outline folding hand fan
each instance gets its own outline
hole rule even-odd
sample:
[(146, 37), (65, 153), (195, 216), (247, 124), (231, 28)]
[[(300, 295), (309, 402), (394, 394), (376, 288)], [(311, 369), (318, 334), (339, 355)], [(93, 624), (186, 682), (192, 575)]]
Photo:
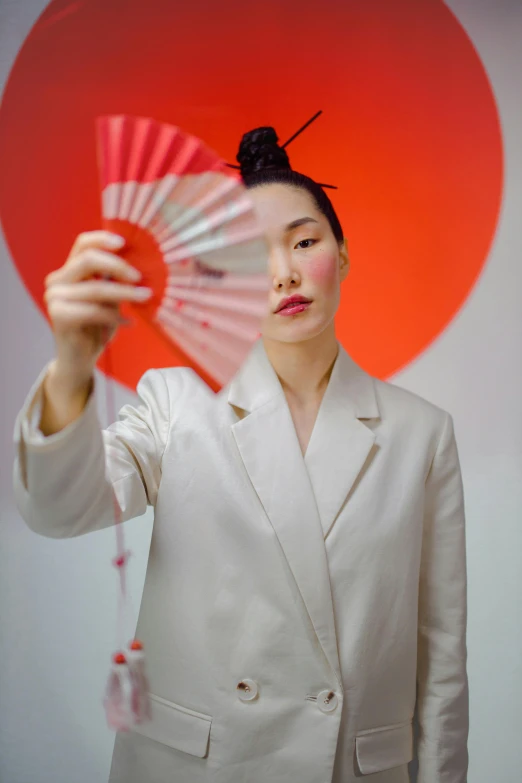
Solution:
[(132, 306), (133, 315), (146, 318), (173, 346), (173, 364), (192, 365), (213, 389), (226, 383), (238, 369), (259, 334), (260, 324), (267, 305), (267, 252), (250, 199), (239, 177), (211, 150), (198, 139), (172, 126), (149, 119), (124, 116), (111, 116), (98, 119), (98, 145), (102, 192), (102, 209), (105, 227), (123, 236), (128, 242), (121, 255), (143, 273), (141, 284), (153, 288), (153, 297), (145, 304)]
[[(214, 388), (226, 383), (237, 370), (257, 338), (267, 305), (267, 249), (259, 228), (252, 204), (240, 179), (219, 157), (199, 140), (175, 127), (144, 118), (111, 116), (98, 119), (98, 152), (102, 191), (102, 211), (105, 227), (124, 237), (127, 243), (120, 255), (142, 272), (140, 284), (153, 289), (153, 298), (144, 304), (128, 306), (134, 316), (146, 319), (173, 347), (173, 363), (191, 366)], [(125, 570), (129, 554), (124, 546), (120, 507), (115, 499), (117, 555), (113, 562), (120, 572), (119, 652), (114, 654), (104, 702), (109, 725), (116, 730), (126, 730), (150, 717), (142, 643), (135, 639), (129, 645), (125, 645), (124, 624), (128, 608), (125, 580)], [(108, 398), (107, 408), (112, 419), (116, 418), (112, 398)], [(111, 360), (108, 346), (105, 359)]]

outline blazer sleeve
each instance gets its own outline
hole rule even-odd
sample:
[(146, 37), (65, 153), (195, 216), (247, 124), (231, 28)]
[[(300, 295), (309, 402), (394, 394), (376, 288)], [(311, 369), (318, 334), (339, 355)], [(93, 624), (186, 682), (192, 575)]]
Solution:
[(42, 385), (47, 370), (44, 370), (28, 396), (15, 424), (15, 441), (16, 447), (13, 482), (17, 508), (28, 526), (36, 533), (53, 538), (75, 537), (114, 524), (114, 499), (120, 505), (122, 521), (142, 515), (148, 504), (155, 504), (161, 477), (161, 465), (170, 426), (169, 390), (162, 370), (149, 370), (141, 379), (137, 387), (138, 401), (136, 405), (126, 405), (120, 410), (117, 421), (105, 430), (101, 429), (97, 415), (95, 395), (93, 390), (80, 417), (60, 432), (46, 437), (37, 429), (38, 411), (42, 401)]
[(466, 783), (468, 763), (467, 741), (468, 735), (468, 687), (466, 667), (466, 620), (467, 614), (464, 498), (459, 460), (451, 415), (446, 414), (444, 426), (426, 483), (424, 525), (420, 580), (418, 662), (418, 696), (417, 711), (419, 726), (418, 755), (419, 768), (418, 783)]

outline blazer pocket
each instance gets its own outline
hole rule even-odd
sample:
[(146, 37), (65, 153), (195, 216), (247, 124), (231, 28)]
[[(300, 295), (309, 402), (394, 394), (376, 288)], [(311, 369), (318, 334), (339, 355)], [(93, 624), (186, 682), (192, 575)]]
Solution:
[(411, 720), (410, 722), (359, 732), (355, 740), (357, 764), (362, 775), (369, 775), (407, 764), (413, 759), (413, 731)]
[(153, 694), (149, 694), (151, 706), (151, 719), (133, 728), (135, 732), (180, 751), (181, 751), (203, 759), (207, 754), (211, 724), (212, 720), (211, 716), (194, 711), (171, 702)]

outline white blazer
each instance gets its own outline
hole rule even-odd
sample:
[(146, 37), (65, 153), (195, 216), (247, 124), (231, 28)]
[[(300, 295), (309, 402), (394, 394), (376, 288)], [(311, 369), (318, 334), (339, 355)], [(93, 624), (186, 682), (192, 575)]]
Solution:
[(116, 736), (110, 783), (355, 783), (362, 776), (375, 783), (406, 783), (412, 752), (412, 722), (417, 704), (419, 725), (419, 783), (465, 783), (467, 774), (466, 579), (462, 481), (451, 416), (416, 395), (368, 376), (341, 348), (304, 459), (282, 388), (259, 341), (233, 382), (216, 397), (190, 369), (149, 370), (138, 384), (139, 404), (122, 408), (118, 422), (102, 433), (92, 396), (81, 418), (58, 434), (45, 438), (31, 427), (30, 413), (40, 397), (41, 374), (15, 425), (18, 447), (14, 478), (18, 509), (31, 530), (52, 538), (76, 536), (113, 524), (113, 491), (127, 520), (143, 514), (148, 503), (155, 506), (155, 521), (137, 635), (145, 641), (154, 719), (135, 732)]

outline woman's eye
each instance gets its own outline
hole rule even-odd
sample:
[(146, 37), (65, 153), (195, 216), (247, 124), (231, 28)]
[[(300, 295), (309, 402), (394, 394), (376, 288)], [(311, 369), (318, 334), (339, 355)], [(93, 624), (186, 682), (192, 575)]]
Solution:
[(298, 248), (303, 249), (307, 249), (311, 247), (315, 242), (315, 240), (311, 239), (307, 239), (300, 241), (297, 245)]

